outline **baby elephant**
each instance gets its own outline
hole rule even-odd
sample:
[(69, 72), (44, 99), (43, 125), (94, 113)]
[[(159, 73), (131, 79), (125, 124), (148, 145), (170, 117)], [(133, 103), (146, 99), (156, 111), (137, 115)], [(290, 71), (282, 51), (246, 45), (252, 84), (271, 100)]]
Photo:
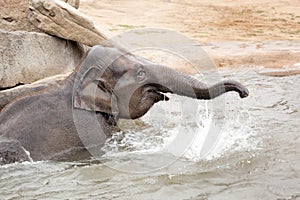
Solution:
[[(236, 91), (241, 98), (248, 97), (248, 90), (238, 82), (229, 80), (218, 83), (210, 87), (203, 83), (191, 77), (166, 67), (158, 65), (140, 57), (135, 56), (129, 53), (124, 54), (117, 49), (100, 46), (94, 46), (87, 54), (80, 66), (58, 86), (50, 87), (40, 92), (18, 98), (6, 106), (0, 114), (0, 163), (6, 163), (29, 160), (41, 160), (60, 159), (86, 149), (85, 141), (79, 136), (78, 131), (88, 136), (84, 139), (94, 141), (87, 135), (91, 132), (98, 132), (97, 140), (93, 145), (103, 146), (105, 141), (109, 137), (116, 126), (116, 122), (119, 118), (134, 119), (142, 117), (156, 102), (169, 100), (163, 93), (172, 93), (197, 99), (211, 99), (229, 91)], [(86, 119), (96, 119), (97, 125), (86, 124)], [(97, 127), (101, 127), (98, 131)]]

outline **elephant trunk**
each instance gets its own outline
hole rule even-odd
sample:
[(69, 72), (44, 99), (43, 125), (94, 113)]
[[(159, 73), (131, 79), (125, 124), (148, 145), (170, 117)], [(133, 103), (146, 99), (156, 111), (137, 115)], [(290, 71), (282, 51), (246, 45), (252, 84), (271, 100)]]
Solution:
[(247, 97), (249, 93), (247, 89), (243, 85), (236, 81), (230, 80), (223, 81), (209, 87), (205, 84), (189, 76), (183, 74), (172, 69), (168, 68), (164, 68), (164, 77), (159, 80), (162, 85), (167, 88), (173, 93), (183, 96), (199, 99), (212, 99), (219, 96), (224, 93), (231, 91), (238, 92), (241, 98)]
[(192, 85), (193, 90), (194, 89), (197, 99), (212, 99), (222, 94), (230, 91), (234, 91), (239, 93), (240, 98), (244, 98), (248, 96), (249, 93), (247, 89), (241, 84), (235, 81), (231, 80), (225, 80), (227, 81), (220, 82), (210, 87), (206, 86), (202, 87), (198, 87), (194, 85)]

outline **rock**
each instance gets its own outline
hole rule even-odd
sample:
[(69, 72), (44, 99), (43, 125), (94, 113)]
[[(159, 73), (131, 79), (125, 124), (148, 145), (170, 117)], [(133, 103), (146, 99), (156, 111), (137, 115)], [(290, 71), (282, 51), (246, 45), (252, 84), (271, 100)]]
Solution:
[[(0, 0), (1, 11), (0, 14), (0, 29), (2, 29), (8, 31), (24, 31), (41, 32), (41, 31), (29, 22), (27, 17), (28, 13), (29, 7), (31, 0)], [(79, 0), (63, 0), (65, 1), (72, 6), (76, 8), (80, 7), (79, 6)]]
[[(39, 79), (50, 76), (71, 71), (79, 62), (84, 51), (74, 42), (69, 41), (44, 34), (40, 30), (30, 23), (27, 17), (31, 0), (0, 0), (1, 11), (0, 16), (0, 87), (9, 87), (14, 86), (19, 83), (30, 83)], [(79, 4), (79, 0), (63, 0), (76, 8), (69, 6), (73, 9), (78, 8)]]
[(28, 17), (31, 23), (38, 28), (49, 34), (53, 35), (69, 40), (76, 41), (83, 44), (90, 46), (101, 44), (107, 40), (107, 37), (97, 29), (92, 21), (87, 18), (84, 14), (72, 7), (66, 3), (59, 0), (33, 0), (31, 4), (29, 13)]
[(41, 33), (16, 31), (17, 32), (8, 32), (0, 30), (0, 87), (7, 87), (14, 86), (19, 83), (31, 83), (35, 81), (46, 77), (68, 72), (72, 71), (79, 63), (83, 54), (83, 50), (81, 50), (75, 42), (68, 41)]
[(5, 90), (0, 91), (0, 111), (9, 103), (13, 101), (16, 98), (24, 95), (28, 95), (42, 90), (48, 87), (57, 85), (61, 83), (70, 73), (65, 73), (67, 74), (63, 74), (50, 77), (37, 81), (31, 84), (28, 84), (20, 86)]

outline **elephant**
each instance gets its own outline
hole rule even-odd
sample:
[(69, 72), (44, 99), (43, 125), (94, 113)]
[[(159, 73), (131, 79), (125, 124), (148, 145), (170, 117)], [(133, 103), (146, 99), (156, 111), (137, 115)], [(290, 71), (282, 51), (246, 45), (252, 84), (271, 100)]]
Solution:
[(175, 70), (152, 62), (146, 59), (114, 48), (98, 45), (93, 47), (87, 52), (80, 65), (61, 83), (30, 95), (25, 95), (9, 103), (0, 113), (0, 164), (33, 160), (58, 160), (63, 159), (69, 155), (73, 155), (86, 149), (82, 141), (78, 135), (73, 114), (74, 109), (78, 115), (95, 116), (102, 129), (99, 146), (103, 146), (105, 142), (117, 128), (117, 120), (122, 119), (137, 119), (144, 115), (157, 102), (170, 100), (165, 94), (170, 93), (202, 100), (208, 100), (230, 91), (236, 91), (241, 98), (247, 97), (249, 92), (241, 83), (231, 80), (225, 80), (210, 86)]

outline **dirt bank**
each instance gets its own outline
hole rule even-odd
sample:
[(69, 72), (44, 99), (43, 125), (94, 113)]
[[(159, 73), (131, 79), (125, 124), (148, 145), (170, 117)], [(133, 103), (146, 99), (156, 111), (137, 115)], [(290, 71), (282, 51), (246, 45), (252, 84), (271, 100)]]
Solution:
[(126, 30), (138, 27), (154, 27), (174, 29), (182, 33), (199, 41), (205, 42), (210, 41), (227, 41), (231, 40), (248, 41), (283, 40), (300, 40), (300, 0), (294, 0), (273, 1), (269, 0), (221, 0), (217, 1), (211, 0), (154, 0), (150, 1), (144, 0), (139, 1), (129, 0), (82, 0), (79, 9), (93, 19), (99, 26), (107, 29), (110, 33), (114, 34), (121, 33)]
[[(248, 66), (283, 67), (294, 67), (294, 64), (300, 62), (300, 0), (294, 0), (277, 1), (265, 0), (245, 0), (241, 1), (231, 0), (222, 0), (218, 1), (208, 0), (157, 0), (149, 1), (143, 0), (139, 1), (129, 0), (104, 0), (100, 1), (94, 0), (82, 0), (79, 10), (86, 14), (100, 27), (110, 35), (114, 35), (119, 34), (131, 29), (142, 27), (166, 28), (176, 30), (193, 39), (202, 43), (203, 47), (210, 55), (214, 60), (218, 67), (231, 67), (244, 65)], [(231, 43), (231, 41), (241, 41)], [(181, 67), (184, 71), (188, 71)]]

